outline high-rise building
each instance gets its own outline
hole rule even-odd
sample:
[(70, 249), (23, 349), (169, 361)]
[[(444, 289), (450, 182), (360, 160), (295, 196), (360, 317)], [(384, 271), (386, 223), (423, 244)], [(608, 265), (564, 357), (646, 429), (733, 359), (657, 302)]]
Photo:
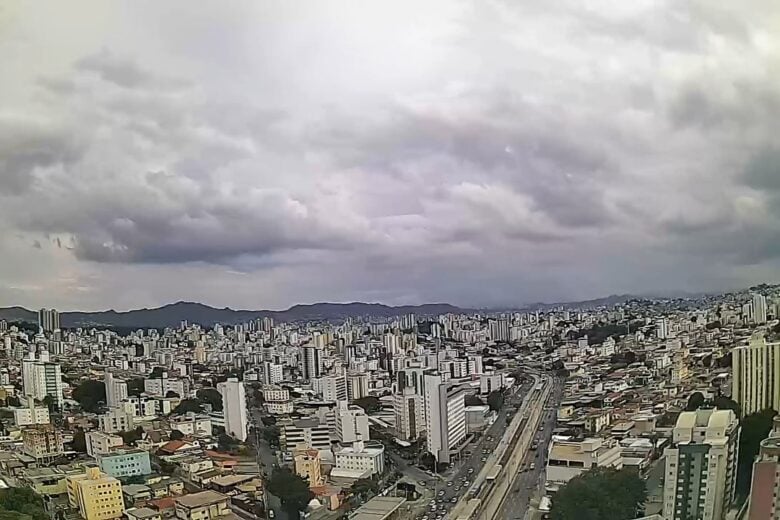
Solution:
[(38, 311), (38, 324), (40, 329), (45, 332), (52, 332), (60, 329), (60, 319), (58, 311), (54, 309), (47, 309), (43, 308)]
[(732, 350), (732, 397), (740, 406), (741, 415), (748, 415), (767, 408), (780, 410), (780, 342), (767, 342), (763, 336), (753, 336), (747, 346), (741, 346)]
[(775, 416), (772, 430), (767, 438), (761, 442), (758, 456), (753, 464), (751, 487), (749, 499), (749, 511), (746, 520), (761, 520), (765, 519), (776, 520), (780, 517), (780, 496), (776, 493), (780, 486), (780, 416)]
[(369, 440), (369, 426), (368, 417), (363, 409), (358, 406), (348, 406), (346, 401), (339, 401), (335, 410), (336, 436), (339, 442), (344, 443), (352, 443), (362, 439), (364, 441)]
[(465, 391), (456, 387), (451, 387), (442, 381), (441, 376), (437, 374), (424, 376), (425, 389), (424, 390), (427, 442), (428, 451), (434, 456), (439, 463), (449, 463), (453, 454), (466, 438), (465, 404), (464, 403)]
[(739, 427), (737, 418), (732, 410), (701, 409), (696, 411), (681, 413), (673, 430), (672, 445), (664, 451), (665, 465), (663, 516), (665, 520), (722, 520), (733, 504), (735, 496), (736, 473), (739, 439)]
[(321, 377), (323, 365), (323, 349), (315, 346), (306, 346), (303, 348), (302, 371), (304, 380), (312, 380), (316, 378)]
[(110, 370), (106, 370), (105, 375), (106, 405), (110, 408), (119, 406), (122, 401), (128, 397), (128, 393), (127, 384), (125, 380), (114, 377), (112, 372)]
[(218, 384), (218, 389), (222, 396), (225, 430), (227, 434), (241, 441), (246, 441), (247, 437), (247, 429), (248, 419), (244, 384), (236, 378), (230, 378), (226, 381)]
[(394, 394), (394, 409), (396, 421), (396, 433), (401, 439), (409, 441), (416, 440), (425, 429), (425, 420), (424, 401), (422, 397), (414, 392), (413, 388), (407, 387), (400, 393)]
[(767, 321), (767, 302), (766, 297), (758, 293), (754, 293), (752, 299), (752, 312), (753, 322), (758, 325), (765, 324)]
[(70, 475), (66, 478), (69, 503), (72, 508), (77, 509), (84, 520), (109, 520), (123, 517), (124, 507), (121, 482), (117, 479), (104, 474), (96, 467), (89, 467), (84, 474)]
[(263, 383), (268, 385), (272, 385), (282, 381), (283, 379), (283, 366), (279, 364), (272, 363), (266, 360), (263, 364)]
[(347, 392), (349, 401), (362, 398), (369, 396), (369, 385), (370, 379), (368, 374), (364, 373), (352, 374), (347, 377)]
[[(36, 360), (35, 353), (30, 352), (27, 358), (22, 361), (22, 372), (23, 392), (25, 396), (31, 396), (36, 399), (42, 400), (50, 396), (54, 405), (61, 411), (64, 403), (63, 394), (63, 384), (61, 374), (61, 369), (58, 363)], [(41, 357), (48, 358), (48, 353)]]
[(665, 339), (669, 337), (669, 320), (666, 318), (660, 318), (656, 320), (656, 335), (658, 339)]
[(321, 394), (323, 401), (331, 402), (342, 401), (346, 401), (348, 397), (347, 388), (347, 378), (343, 375), (330, 375), (315, 380), (319, 388), (319, 393)]

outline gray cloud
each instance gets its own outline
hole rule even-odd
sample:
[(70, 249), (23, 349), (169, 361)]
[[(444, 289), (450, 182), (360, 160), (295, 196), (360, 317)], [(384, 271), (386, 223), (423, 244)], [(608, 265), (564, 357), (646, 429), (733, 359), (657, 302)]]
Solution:
[[(239, 306), (282, 306), (296, 301), (362, 299), (402, 302), (446, 300), (470, 306), (598, 296), (604, 293), (672, 289), (715, 289), (775, 276), (780, 266), (780, 175), (775, 133), (780, 110), (777, 5), (765, 0), (715, 5), (703, 0), (602, 5), (563, 0), (538, 5), (503, 1), (454, 3), (434, 0), (427, 4), (268, 6), (238, 2), (231, 10), (205, 4), (198, 10), (135, 3), (116, 17), (85, 13), (82, 39), (65, 22), (52, 26), (23, 11), (15, 35), (0, 52), (9, 72), (0, 92), (14, 112), (0, 112), (0, 255), (0, 292), (41, 305), (42, 286), (57, 303), (95, 307), (160, 303), (170, 299), (192, 298)], [(48, 20), (70, 20), (74, 14), (53, 3)], [(15, 253), (22, 242), (32, 261)]]

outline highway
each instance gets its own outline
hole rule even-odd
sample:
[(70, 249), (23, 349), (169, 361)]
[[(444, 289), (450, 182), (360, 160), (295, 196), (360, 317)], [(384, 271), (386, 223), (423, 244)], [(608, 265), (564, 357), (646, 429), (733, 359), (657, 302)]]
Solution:
[[(542, 431), (537, 431), (535, 439), (539, 441), (538, 450), (528, 452), (522, 463), (520, 472), (515, 477), (512, 488), (505, 500), (499, 512), (497, 518), (516, 520), (530, 518), (527, 513), (532, 498), (537, 491), (543, 491), (546, 460), (548, 448), (552, 433), (556, 423), (557, 407), (562, 397), (563, 382), (555, 377), (548, 407), (546, 405), (540, 424)], [(531, 462), (535, 464), (535, 469), (530, 469)]]

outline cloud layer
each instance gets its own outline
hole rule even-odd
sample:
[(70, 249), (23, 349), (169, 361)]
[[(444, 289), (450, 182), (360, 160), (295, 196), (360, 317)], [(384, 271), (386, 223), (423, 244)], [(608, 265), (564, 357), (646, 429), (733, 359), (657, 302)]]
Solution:
[(377, 4), (366, 2), (200, 2), (137, 2), (119, 7), (90, 1), (76, 11), (55, 1), (46, 5), (47, 18), (21, 2), (0, 9), (0, 56), (5, 68), (0, 97), (0, 303), (87, 309), (158, 304), (182, 298), (241, 307), (280, 307), (303, 301), (355, 299), (399, 303), (437, 301), (486, 306), (593, 297), (609, 293), (724, 289), (777, 277), (780, 266), (780, 153), (776, 137), (780, 112), (780, 9), (769, 0), (714, 3), (705, 1), (580, 2), (561, 0), (543, 3), (463, 0)]

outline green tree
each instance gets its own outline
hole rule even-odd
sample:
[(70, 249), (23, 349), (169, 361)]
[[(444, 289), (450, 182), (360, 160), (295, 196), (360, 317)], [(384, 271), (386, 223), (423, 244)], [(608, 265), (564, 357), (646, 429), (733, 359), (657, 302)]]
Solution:
[(352, 403), (363, 408), (366, 413), (369, 414), (377, 412), (381, 409), (381, 401), (376, 397), (372, 396), (362, 397), (364, 398), (355, 399)]
[(73, 391), (72, 395), (73, 399), (77, 401), (85, 411), (94, 413), (98, 411), (100, 403), (105, 403), (106, 397), (105, 384), (101, 381), (88, 379), (79, 384)]
[(180, 395), (176, 392), (172, 390), (168, 390), (166, 393), (165, 397), (168, 398), (180, 398)]
[(204, 388), (197, 391), (196, 396), (203, 403), (211, 404), (212, 410), (217, 411), (221, 411), (223, 408), (222, 400), (222, 396), (219, 391), (214, 388)]
[(202, 405), (198, 400), (192, 399), (185, 399), (180, 402), (178, 406), (173, 410), (172, 415), (183, 415), (190, 412), (199, 413), (203, 411)]
[(693, 392), (689, 397), (687, 404), (685, 408), (686, 411), (695, 411), (705, 404), (705, 398), (701, 392)]
[(128, 395), (131, 396), (140, 396), (144, 391), (144, 378), (134, 378), (127, 381)]
[(176, 429), (172, 429), (171, 434), (170, 432), (169, 440), (173, 441), (174, 440), (180, 440), (184, 438), (184, 434), (180, 431)]
[(647, 494), (645, 484), (635, 471), (630, 469), (598, 468), (588, 471), (572, 479), (560, 489), (553, 498), (550, 514), (551, 520), (585, 520), (626, 519), (636, 518), (642, 511)]
[(87, 451), (86, 441), (85, 437), (85, 433), (83, 429), (79, 429), (74, 433), (73, 440), (71, 443), (71, 447), (74, 451), (82, 453), (86, 453)]
[(119, 432), (119, 436), (121, 436), (125, 445), (130, 446), (135, 446), (136, 443), (143, 438), (144, 431), (142, 427), (139, 426), (133, 430), (127, 431)]
[(735, 401), (724, 396), (718, 396), (713, 399), (707, 403), (709, 405), (715, 408), (725, 410), (732, 410), (738, 417), (740, 414), (740, 409), (739, 405)]
[(269, 492), (278, 497), (281, 501), (283, 507), (290, 517), (297, 518), (300, 512), (306, 509), (310, 500), (314, 496), (311, 492), (307, 481), (286, 468), (274, 467), (268, 487)]
[[(34, 520), (48, 520), (48, 514), (44, 511), (42, 498), (38, 495), (29, 487), (18, 487), (14, 488), (0, 489), (0, 511), (9, 512), (13, 512), (28, 516)], [(21, 520), (22, 516), (15, 516)], [(6, 516), (9, 518), (15, 518), (12, 516)]]
[(485, 404), (478, 396), (474, 395), (467, 395), (464, 400), (465, 402), (465, 406), (481, 406)]
[(358, 496), (364, 500), (377, 493), (378, 489), (378, 484), (372, 479), (357, 479), (352, 485), (350, 489), (351, 493)]
[(487, 403), (492, 411), (496, 411), (500, 410), (504, 402), (504, 398), (503, 393), (499, 390), (494, 390), (488, 395), (487, 399)]
[(155, 379), (162, 378), (165, 371), (164, 367), (155, 366), (149, 376), (150, 379)]
[(270, 425), (262, 429), (262, 436), (264, 440), (269, 443), (270, 446), (275, 447), (279, 447), (280, 443), (280, 428), (275, 425)]
[(741, 429), (739, 443), (739, 447), (736, 490), (738, 495), (742, 497), (746, 497), (750, 489), (753, 462), (755, 457), (759, 452), (760, 442), (766, 438), (771, 430), (773, 418), (776, 414), (774, 410), (766, 409), (744, 417), (740, 423)]

